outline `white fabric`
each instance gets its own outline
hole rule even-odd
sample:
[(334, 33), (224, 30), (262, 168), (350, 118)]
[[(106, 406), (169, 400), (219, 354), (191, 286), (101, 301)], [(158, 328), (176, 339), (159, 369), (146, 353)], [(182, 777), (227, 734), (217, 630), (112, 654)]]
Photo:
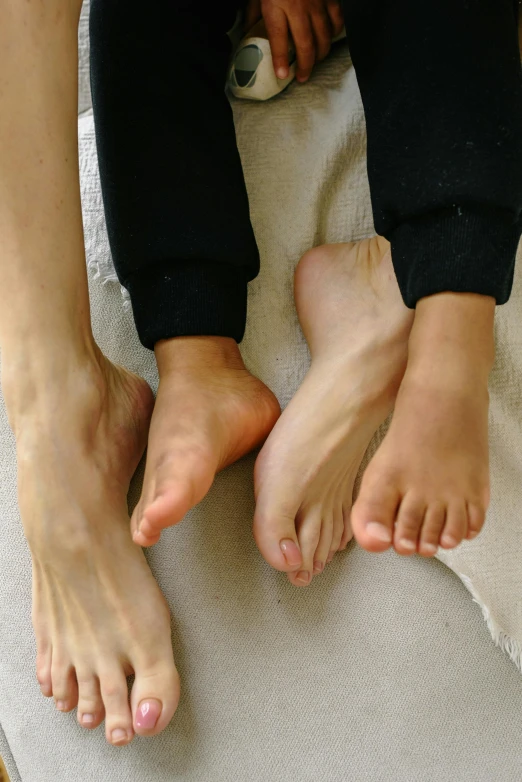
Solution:
[[(262, 561), (251, 538), (253, 455), (221, 473), (205, 501), (147, 554), (175, 618), (174, 649), (184, 685), (180, 708), (168, 730), (153, 740), (138, 739), (125, 750), (107, 746), (102, 727), (90, 734), (78, 726), (73, 715), (61, 715), (40, 695), (34, 672), (35, 647), (30, 621), (30, 558), (17, 513), (14, 444), (2, 405), (0, 409), (0, 502), (2, 533), (0, 552), (0, 749), (14, 782), (276, 782), (455, 782), (518, 782), (522, 777), (520, 730), (522, 683), (517, 669), (493, 644), (477, 609), (456, 577), (439, 562), (368, 554), (352, 544), (309, 589), (296, 590)], [(373, 230), (365, 165), (364, 121), (356, 80), (344, 43), (333, 57), (318, 68), (308, 86), (291, 85), (283, 95), (266, 104), (234, 103), (239, 142), (262, 259), (262, 273), (250, 287), (248, 329), (242, 348), (247, 365), (287, 404), (305, 374), (309, 358), (292, 303), (292, 272), (301, 254), (313, 244), (364, 237)], [(521, 396), (522, 348), (518, 325), (522, 308), (522, 280), (519, 272), (512, 301), (497, 313), (498, 358), (492, 382), (492, 508), (484, 534), (446, 559), (450, 566), (465, 577), (489, 611), (493, 626), (520, 644), (522, 640), (519, 510), (522, 480), (522, 435), (518, 407)], [(130, 313), (123, 308), (119, 287), (90, 278), (94, 335), (109, 357), (144, 375), (155, 388), (157, 380), (152, 354), (140, 346)], [(80, 119), (81, 170), (87, 255), (91, 264), (109, 258), (97, 169), (92, 116)], [(137, 499), (141, 472), (133, 483), (131, 502)]]

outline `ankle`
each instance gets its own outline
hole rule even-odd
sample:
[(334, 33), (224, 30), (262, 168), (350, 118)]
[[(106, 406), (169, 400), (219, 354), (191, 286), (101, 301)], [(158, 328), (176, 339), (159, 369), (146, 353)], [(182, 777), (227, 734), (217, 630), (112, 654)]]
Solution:
[(484, 380), (486, 384), (494, 361), (494, 325), (495, 303), (493, 298), (472, 294), (443, 293), (422, 299), (417, 306), (414, 322), (409, 342), (409, 353), (408, 368), (422, 368), (431, 375), (440, 374), (466, 377), (474, 376), (477, 381)]
[(245, 372), (246, 370), (237, 343), (231, 338), (208, 336), (192, 336), (188, 337), (178, 337), (158, 342), (155, 346), (155, 352), (160, 378), (176, 373), (198, 373), (215, 372), (221, 370), (227, 370)]
[(1, 383), (10, 425), (16, 435), (31, 428), (31, 422), (45, 418), (51, 426), (58, 420), (65, 419), (64, 411), (68, 402), (72, 402), (76, 411), (84, 407), (93, 410), (102, 406), (107, 390), (106, 358), (93, 342), (87, 349), (81, 350), (65, 344), (59, 350), (55, 344), (51, 350), (34, 353), (22, 350), (17, 354), (10, 352), (2, 353)]

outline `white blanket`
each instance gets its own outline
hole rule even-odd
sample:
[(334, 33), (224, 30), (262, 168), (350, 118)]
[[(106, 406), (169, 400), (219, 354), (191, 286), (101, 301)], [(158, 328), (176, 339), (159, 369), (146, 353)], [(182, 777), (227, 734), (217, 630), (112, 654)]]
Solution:
[[(157, 739), (138, 739), (123, 750), (106, 745), (102, 727), (90, 734), (78, 726), (73, 715), (61, 715), (40, 694), (34, 671), (34, 641), (30, 624), (30, 556), (22, 534), (17, 508), (14, 442), (0, 404), (0, 748), (14, 782), (330, 782), (521, 782), (522, 762), (519, 732), (522, 684), (518, 671), (491, 643), (477, 609), (452, 573), (438, 562), (368, 554), (353, 544), (306, 590), (297, 590), (264, 563), (251, 540), (253, 455), (221, 473), (207, 498), (175, 529), (168, 530), (147, 557), (172, 609), (174, 650), (184, 685), (180, 707), (170, 727)], [(292, 85), (285, 94), (266, 104), (234, 103), (237, 130), (262, 264), (261, 275), (250, 285), (248, 329), (241, 349), (248, 365), (287, 404), (303, 379), (309, 360), (292, 301), (292, 272), (303, 251), (322, 242), (361, 238), (373, 232), (366, 172), (364, 120), (356, 80), (343, 44), (306, 86)], [(522, 383), (522, 278), (519, 270), (512, 301), (498, 311), (497, 327), (498, 358), (492, 380), (491, 430), (493, 498), (486, 529), (477, 540), (444, 557), (486, 608), (491, 631), (519, 666), (522, 640), (522, 543), (518, 520), (522, 480), (522, 434), (518, 408)], [(94, 333), (106, 355), (158, 384), (153, 355), (139, 345), (131, 314), (123, 308), (119, 286), (90, 277)], [(92, 116), (80, 118), (81, 173), (87, 255), (91, 268), (111, 269), (97, 170)], [(141, 470), (132, 486), (131, 503), (138, 497)], [(81, 110), (88, 109), (88, 92), (83, 88)]]
[[(364, 117), (354, 74), (345, 45), (322, 72), (322, 80), (303, 87), (295, 86), (264, 106), (232, 99), (238, 139), (249, 194), (254, 227), (262, 257), (262, 274), (250, 288), (249, 323), (242, 351), (253, 372), (264, 377), (284, 407), (293, 396), (308, 366), (307, 350), (297, 322), (291, 292), (293, 268), (306, 249), (323, 243), (355, 240), (374, 233), (366, 173)], [(522, 667), (522, 272), (519, 262), (511, 302), (497, 309), (496, 322), (497, 359), (491, 381), (491, 408), (490, 423), (492, 499), (486, 527), (480, 537), (451, 551), (439, 550), (438, 558), (456, 572), (480, 605), (494, 640), (505, 650), (518, 667)], [(89, 265), (106, 281), (117, 281), (107, 245), (100, 258), (100, 222), (103, 218), (98, 200), (95, 224), (91, 213), (87, 222), (87, 245)], [(385, 426), (369, 448), (372, 454), (385, 431)], [(83, 201), (92, 209), (92, 192)]]

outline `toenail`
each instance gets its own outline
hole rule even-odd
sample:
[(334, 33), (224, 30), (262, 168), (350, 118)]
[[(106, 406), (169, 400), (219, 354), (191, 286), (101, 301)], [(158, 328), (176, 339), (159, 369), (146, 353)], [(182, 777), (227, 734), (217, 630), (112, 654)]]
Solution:
[(414, 551), (417, 547), (417, 543), (409, 539), (403, 538), (399, 540), (398, 544), (401, 547), (411, 551)]
[(421, 545), (424, 553), (433, 554), (437, 553), (437, 546), (433, 544), (423, 543)]
[(319, 574), (323, 572), (324, 566), (323, 562), (319, 561), (315, 561), (313, 565), (314, 570), (314, 574), (315, 573)]
[(308, 584), (310, 580), (310, 573), (307, 571), (300, 571), (296, 576), (296, 581), (303, 584)]
[(83, 714), (81, 718), (81, 722), (84, 724), (90, 724), (94, 723), (95, 718), (93, 714)]
[(136, 727), (141, 729), (150, 730), (154, 729), (162, 710), (162, 705), (157, 699), (150, 699), (141, 702), (137, 710), (136, 717)]
[(389, 528), (382, 524), (377, 522), (369, 522), (366, 526), (366, 530), (370, 535), (372, 537), (382, 542), (391, 543), (392, 539), (392, 534)]
[(477, 531), (471, 530), (468, 534), (468, 538), (471, 540), (478, 536), (479, 532)]
[(289, 539), (285, 539), (280, 542), (280, 547), (288, 565), (292, 567), (298, 566), (301, 562), (301, 553), (298, 546), (293, 540)]
[(111, 739), (112, 743), (118, 744), (123, 743), (128, 741), (128, 735), (126, 731), (122, 729), (114, 729), (111, 734)]
[(62, 700), (60, 700), (56, 702), (56, 708), (61, 711), (64, 711), (66, 707), (66, 702)]
[(444, 535), (441, 539), (441, 544), (447, 546), (454, 546), (458, 545), (458, 542), (453, 536), (449, 535)]

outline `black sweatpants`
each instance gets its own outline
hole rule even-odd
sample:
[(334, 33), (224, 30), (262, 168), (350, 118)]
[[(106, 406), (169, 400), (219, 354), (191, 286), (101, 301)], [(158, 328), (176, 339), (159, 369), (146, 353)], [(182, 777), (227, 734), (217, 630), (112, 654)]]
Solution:
[[(163, 338), (199, 334), (229, 336), (241, 341), (245, 326), (247, 285), (259, 271), (259, 256), (250, 221), (248, 201), (235, 136), (232, 113), (223, 88), (231, 49), (226, 33), (233, 25), (240, 0), (91, 0), (91, 77), (101, 180), (110, 243), (119, 280), (129, 290), (140, 340), (149, 348)], [(368, 169), (376, 231), (389, 239), (398, 282), (406, 305), (414, 307), (419, 298), (443, 291), (473, 292), (493, 296), (500, 305), (508, 299), (512, 284), (515, 254), (522, 229), (522, 76), (517, 37), (517, 0), (345, 0), (345, 17), (350, 49), (364, 104), (368, 137)]]

